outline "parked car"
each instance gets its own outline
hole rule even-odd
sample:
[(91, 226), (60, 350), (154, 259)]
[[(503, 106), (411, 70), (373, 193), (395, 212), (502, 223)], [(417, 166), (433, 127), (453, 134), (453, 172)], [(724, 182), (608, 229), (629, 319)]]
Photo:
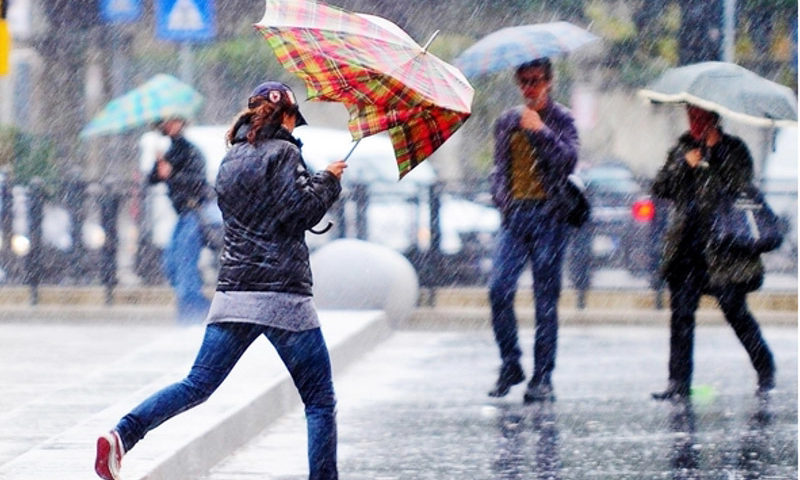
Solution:
[(591, 205), (591, 219), (573, 235), (568, 260), (571, 279), (577, 288), (584, 290), (590, 287), (592, 271), (600, 268), (623, 269), (636, 276), (651, 276), (656, 264), (658, 237), (654, 224), (656, 213), (655, 203), (648, 194), (646, 182), (641, 181), (626, 164), (618, 161), (604, 161), (575, 172), (585, 185), (585, 191)]

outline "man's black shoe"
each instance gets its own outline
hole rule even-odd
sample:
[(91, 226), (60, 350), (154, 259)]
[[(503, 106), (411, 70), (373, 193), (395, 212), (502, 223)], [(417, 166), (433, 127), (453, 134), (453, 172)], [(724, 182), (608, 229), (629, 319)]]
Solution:
[(762, 399), (769, 399), (770, 395), (772, 391), (775, 387), (775, 383), (774, 376), (763, 378), (764, 379), (759, 379), (759, 383), (758, 387), (756, 391), (756, 396)]
[(529, 385), (527, 388), (523, 398), (523, 403), (528, 404), (537, 402), (554, 401), (555, 397), (552, 385), (548, 383), (541, 383), (543, 384)]
[(502, 365), (499, 376), (494, 389), (487, 393), (491, 397), (502, 397), (508, 394), (510, 388), (514, 385), (521, 383), (525, 380), (525, 376), (521, 366), (518, 364)]
[(690, 391), (689, 386), (676, 384), (677, 383), (670, 382), (666, 390), (659, 392), (651, 393), (653, 399), (661, 401), (666, 400), (681, 400), (689, 397)]

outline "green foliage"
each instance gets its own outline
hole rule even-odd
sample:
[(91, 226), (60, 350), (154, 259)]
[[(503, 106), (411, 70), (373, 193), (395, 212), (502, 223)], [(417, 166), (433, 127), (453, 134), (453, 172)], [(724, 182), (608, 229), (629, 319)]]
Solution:
[(286, 82), (293, 81), (295, 77), (282, 68), (265, 39), (260, 35), (256, 35), (252, 34), (213, 44), (199, 50), (197, 54), (198, 63), (203, 64), (205, 68), (213, 72), (215, 77), (222, 83), (235, 90), (246, 91), (253, 85), (267, 76), (273, 79)]
[(58, 182), (59, 178), (58, 168), (54, 161), (55, 149), (53, 142), (46, 138), (36, 135), (32, 135), (12, 127), (0, 127), (0, 167), (8, 170), (14, 178), (16, 183), (28, 184), (33, 177), (41, 177), (47, 186), (53, 186)]

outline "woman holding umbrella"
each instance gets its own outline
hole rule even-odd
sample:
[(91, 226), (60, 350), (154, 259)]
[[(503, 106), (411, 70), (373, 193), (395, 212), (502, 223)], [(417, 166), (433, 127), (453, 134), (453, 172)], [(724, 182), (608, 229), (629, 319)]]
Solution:
[(122, 418), (113, 430), (98, 439), (95, 468), (100, 478), (118, 480), (122, 456), (151, 430), (170, 418), (205, 401), (222, 382), (251, 343), (262, 334), (270, 340), (288, 369), (305, 406), (308, 434), (309, 478), (313, 480), (337, 480), (335, 400), (329, 355), (312, 301), (311, 274), (305, 232), (316, 224), (337, 199), (341, 190), (340, 180), (346, 164), (339, 160), (315, 175), (309, 173), (300, 153), (301, 143), (291, 135), (295, 126), (306, 124), (291, 89), (282, 83), (267, 82), (258, 86), (249, 96), (247, 109), (237, 119), (226, 137), (231, 146), (220, 166), (216, 186), (225, 232), (217, 289), (208, 314), (205, 336), (194, 364), (186, 378), (157, 392)]
[(673, 210), (664, 241), (662, 261), (662, 271), (670, 289), (671, 323), (669, 373), (669, 382), (666, 390), (652, 394), (658, 400), (687, 398), (690, 392), (693, 363), (695, 312), (702, 294), (710, 294), (716, 297), (726, 319), (745, 348), (756, 371), (758, 384), (757, 394), (764, 396), (775, 386), (775, 368), (772, 354), (762, 335), (758, 324), (747, 307), (746, 294), (761, 285), (764, 270), (759, 255), (712, 248), (708, 245), (709, 229), (715, 207), (749, 186), (753, 176), (753, 162), (744, 141), (721, 131), (719, 114), (688, 104), (689, 131), (683, 134), (669, 153), (666, 162), (657, 175), (652, 188), (653, 195), (672, 201)]

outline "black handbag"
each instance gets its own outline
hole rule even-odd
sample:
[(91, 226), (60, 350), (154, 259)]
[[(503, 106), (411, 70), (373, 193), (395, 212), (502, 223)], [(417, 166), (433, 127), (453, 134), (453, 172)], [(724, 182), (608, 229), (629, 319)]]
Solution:
[(754, 185), (745, 188), (735, 198), (722, 202), (715, 210), (710, 230), (709, 246), (718, 250), (728, 251), (755, 255), (771, 251), (779, 247), (783, 241), (784, 229), (779, 218), (772, 210), (766, 202), (763, 195)]
[(591, 206), (584, 192), (585, 190), (581, 181), (573, 175), (570, 175), (567, 181), (562, 188), (561, 197), (562, 206), (561, 206), (566, 223), (574, 227), (581, 227), (590, 218), (591, 210)]

